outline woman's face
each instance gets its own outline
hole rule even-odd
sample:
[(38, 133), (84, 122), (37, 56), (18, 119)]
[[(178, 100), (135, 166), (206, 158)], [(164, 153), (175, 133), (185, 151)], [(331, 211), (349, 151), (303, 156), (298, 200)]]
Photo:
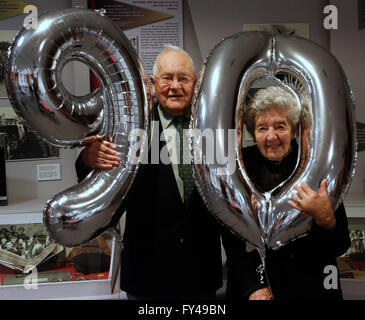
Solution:
[(280, 161), (287, 156), (290, 150), (290, 143), (295, 134), (287, 120), (287, 111), (279, 108), (272, 108), (267, 111), (256, 116), (255, 123), (255, 140), (262, 155), (266, 158), (272, 161)]

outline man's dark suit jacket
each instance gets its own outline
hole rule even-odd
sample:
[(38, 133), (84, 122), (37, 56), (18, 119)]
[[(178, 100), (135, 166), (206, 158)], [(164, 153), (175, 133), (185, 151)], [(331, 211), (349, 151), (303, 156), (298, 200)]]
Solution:
[[(131, 189), (122, 206), (115, 215), (114, 224), (127, 209), (121, 268), (121, 289), (131, 294), (148, 298), (161, 298), (165, 299), (203, 296), (207, 293), (212, 293), (222, 286), (222, 266), (221, 255), (220, 226), (207, 209), (196, 189), (193, 193), (190, 205), (186, 208), (181, 200), (171, 164), (167, 165), (161, 164), (146, 164), (141, 167)], [(80, 156), (75, 164), (79, 180), (84, 179), (91, 169), (83, 167)], [(157, 106), (153, 106), (155, 119), (159, 120)], [(160, 142), (160, 151), (166, 142)], [(159, 129), (161, 134), (162, 130), (161, 124)]]

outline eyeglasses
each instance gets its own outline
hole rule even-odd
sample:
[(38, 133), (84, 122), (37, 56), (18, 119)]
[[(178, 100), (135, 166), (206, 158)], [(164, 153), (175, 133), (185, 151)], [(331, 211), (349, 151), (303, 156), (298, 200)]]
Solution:
[(161, 86), (168, 86), (172, 84), (175, 80), (180, 84), (183, 86), (189, 85), (193, 83), (193, 79), (191, 77), (187, 76), (177, 76), (179, 77), (177, 79), (173, 79), (175, 78), (171, 76), (167, 76), (157, 77), (155, 76)]

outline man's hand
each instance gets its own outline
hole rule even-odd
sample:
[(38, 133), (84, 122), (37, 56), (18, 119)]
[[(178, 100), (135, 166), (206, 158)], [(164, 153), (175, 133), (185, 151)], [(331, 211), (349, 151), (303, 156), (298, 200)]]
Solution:
[(333, 230), (336, 225), (336, 220), (332, 206), (330, 200), (327, 189), (327, 183), (328, 179), (324, 179), (321, 183), (319, 193), (317, 193), (309, 187), (306, 183), (302, 182), (300, 185), (296, 185), (295, 188), (299, 195), (292, 193), (291, 196), (294, 201), (290, 200), (288, 202), (291, 206), (301, 211), (303, 211), (314, 218), (317, 225), (327, 230)]
[(249, 300), (274, 300), (273, 296), (272, 295), (271, 291), (269, 287), (265, 287), (265, 288), (260, 289), (254, 292), (249, 296)]
[(82, 144), (85, 147), (81, 155), (81, 159), (84, 165), (90, 167), (94, 169), (106, 170), (110, 170), (120, 165), (120, 158), (119, 153), (115, 151), (116, 147), (115, 145), (111, 143), (111, 138), (107, 139), (109, 140), (104, 142), (103, 137), (97, 135), (85, 138)]

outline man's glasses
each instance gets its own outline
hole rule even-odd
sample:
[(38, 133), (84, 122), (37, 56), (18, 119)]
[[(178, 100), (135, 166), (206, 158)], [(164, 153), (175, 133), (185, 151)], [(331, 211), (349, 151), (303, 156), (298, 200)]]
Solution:
[(183, 86), (191, 85), (193, 83), (193, 79), (191, 77), (187, 76), (180, 76), (176, 79), (173, 79), (175, 78), (171, 76), (167, 76), (157, 77), (155, 76), (161, 86), (167, 86), (172, 84), (175, 80)]

